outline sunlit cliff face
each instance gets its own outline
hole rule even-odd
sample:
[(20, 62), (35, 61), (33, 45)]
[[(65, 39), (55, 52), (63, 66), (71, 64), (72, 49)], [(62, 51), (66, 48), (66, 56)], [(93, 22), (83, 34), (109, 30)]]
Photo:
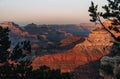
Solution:
[[(58, 53), (59, 54), (48, 55), (40, 57), (35, 58), (35, 60), (33, 62), (33, 66), (37, 68), (38, 67), (42, 64), (43, 66), (44, 64), (52, 67), (53, 68), (59, 68), (64, 72), (70, 71), (68, 72), (75, 70), (73, 69), (80, 65), (84, 65), (90, 62), (92, 62), (98, 60), (103, 56), (108, 54), (113, 43), (109, 42), (111, 41), (111, 37), (109, 33), (104, 30), (99, 28), (99, 30), (95, 30), (91, 32), (87, 38), (85, 38), (85, 40), (77, 44), (72, 48), (66, 51)], [(64, 45), (66, 42), (64, 41), (66, 40), (62, 41)], [(68, 40), (66, 41), (74, 41), (72, 40), (66, 39)], [(82, 39), (80, 38), (79, 38), (80, 41)], [(75, 38), (74, 36), (73, 38)], [(76, 39), (78, 40), (78, 38)]]

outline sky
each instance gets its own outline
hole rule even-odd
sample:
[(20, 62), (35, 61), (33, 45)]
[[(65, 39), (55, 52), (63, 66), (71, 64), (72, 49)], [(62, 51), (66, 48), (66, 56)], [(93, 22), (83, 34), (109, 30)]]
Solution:
[[(74, 24), (85, 23), (89, 22), (90, 17), (89, 16), (88, 9), (91, 3), (91, 0), (4, 0), (0, 0), (0, 22), (7, 21), (12, 21), (17, 23), (23, 25), (30, 23), (44, 24)], [(102, 5), (107, 0), (92, 0), (93, 1), (97, 4)]]

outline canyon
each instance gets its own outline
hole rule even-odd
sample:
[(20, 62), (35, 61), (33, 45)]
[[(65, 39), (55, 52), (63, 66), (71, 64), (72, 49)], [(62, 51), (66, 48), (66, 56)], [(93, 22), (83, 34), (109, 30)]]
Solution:
[[(99, 73), (97, 70), (99, 69), (99, 59), (104, 56), (108, 54), (109, 54), (111, 47), (113, 44), (112, 40), (113, 40), (110, 35), (109, 33), (102, 29), (96, 29), (94, 30), (90, 33), (88, 37), (84, 38), (85, 39), (81, 42), (75, 45), (74, 47), (63, 52), (61, 52), (57, 54), (50, 55), (46, 55), (41, 57), (36, 57), (33, 61), (33, 66), (34, 68), (38, 68), (41, 65), (45, 65), (49, 66), (54, 69), (54, 68), (61, 69), (62, 72), (70, 72), (74, 73), (74, 75), (73, 79), (93, 79), (100, 78)], [(92, 76), (94, 73), (94, 77)]]
[[(0, 23), (0, 26), (4, 27), (8, 27), (11, 31), (10, 32), (10, 39), (12, 42), (12, 46), (10, 47), (14, 47), (17, 42), (24, 40), (30, 40), (31, 42), (32, 50), (35, 56), (35, 57), (32, 62), (32, 65), (34, 69), (36, 69), (40, 67), (38, 66), (46, 65), (53, 69), (61, 69), (62, 72), (69, 72), (73, 74), (74, 75), (72, 79), (96, 79), (96, 78), (100, 79), (99, 73), (98, 70), (99, 66), (99, 62), (100, 58), (108, 54), (109, 54), (110, 51), (113, 44), (113, 40), (108, 32), (103, 29), (101, 25), (99, 25), (96, 29), (95, 25), (91, 24), (70, 25), (37, 25), (33, 23), (29, 24), (28, 25), (21, 28), (20, 26), (12, 22), (3, 22), (5, 23)], [(109, 26), (110, 23), (107, 21), (103, 23), (107, 26)]]

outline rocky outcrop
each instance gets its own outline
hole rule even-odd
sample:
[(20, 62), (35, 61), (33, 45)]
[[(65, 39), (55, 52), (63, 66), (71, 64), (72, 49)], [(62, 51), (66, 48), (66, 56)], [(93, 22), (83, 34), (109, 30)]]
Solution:
[(120, 56), (108, 57), (110, 56), (104, 56), (101, 60), (100, 74), (102, 76), (106, 79), (114, 79), (112, 78), (116, 79), (119, 79), (120, 77)]
[(0, 23), (0, 27), (1, 26), (4, 28), (8, 28), (10, 30), (9, 35), (11, 43), (11, 47), (14, 47), (17, 43), (26, 39), (26, 40), (30, 40), (29, 39), (33, 41), (34, 40), (35, 41), (37, 37), (36, 35), (32, 35), (27, 32), (23, 29), (17, 24), (13, 23), (15, 22), (10, 22), (7, 21)]
[(72, 34), (75, 36), (81, 36), (85, 37), (89, 35), (87, 34), (91, 33), (89, 32), (95, 28), (95, 24), (89, 23), (82, 23), (78, 24), (77, 25), (75, 24), (61, 25), (51, 25), (53, 26), (49, 25), (48, 26), (54, 29), (58, 30), (58, 29)]
[[(22, 30), (22, 26), (21, 28), (18, 24), (13, 23), (15, 22), (10, 22), (7, 21), (0, 23), (0, 27), (1, 26), (4, 28), (9, 28), (10, 32), (10, 36), (11, 34), (10, 38), (11, 37), (19, 36), (24, 37), (36, 38), (37, 36), (32, 34), (32, 35), (27, 32), (23, 29)], [(16, 36), (14, 36), (14, 35), (15, 35)]]
[[(92, 48), (87, 49), (86, 47), (82, 47), (82, 51), (81, 48), (79, 45), (77, 45), (72, 49), (62, 53), (52, 55), (48, 55), (40, 57), (35, 58), (33, 61), (33, 67), (36, 68), (37, 68), (41, 65), (45, 65), (49, 66), (53, 68), (59, 68), (63, 71), (61, 72), (70, 72), (74, 70), (74, 68), (78, 67), (80, 65), (84, 65), (90, 62), (91, 62), (95, 61), (99, 59), (103, 56), (107, 54), (109, 52), (104, 53), (106, 52), (104, 52), (100, 49), (98, 50), (93, 47), (93, 50), (89, 50)], [(83, 50), (84, 49), (86, 50)], [(100, 52), (101, 51), (103, 52)]]
[[(120, 36), (119, 30), (120, 31), (120, 25), (115, 26), (117, 25), (113, 25), (112, 24), (112, 21), (108, 20), (107, 20), (103, 22), (104, 26), (108, 29), (109, 29), (109, 31), (113, 33), (115, 36), (116, 37)], [(104, 30), (104, 29), (101, 24), (100, 26), (99, 24), (98, 29), (100, 29)], [(118, 29), (117, 31), (116, 28), (112, 28), (114, 27), (117, 27)], [(111, 25), (114, 26), (112, 27), (111, 28)]]
[(0, 26), (4, 27), (2, 28), (7, 28), (7, 26), (10, 30), (10, 32), (14, 33), (16, 35), (28, 35), (28, 33), (27, 32), (23, 32), (25, 31), (18, 26), (20, 25), (18, 25), (13, 22), (9, 22), (5, 21), (6, 22), (0, 23)]

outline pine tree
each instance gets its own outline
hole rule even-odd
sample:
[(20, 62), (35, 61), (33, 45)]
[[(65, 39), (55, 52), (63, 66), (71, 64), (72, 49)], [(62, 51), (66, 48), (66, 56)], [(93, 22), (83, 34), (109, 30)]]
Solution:
[[(89, 16), (90, 16), (93, 18), (89, 20), (92, 22), (99, 23), (100, 23), (106, 31), (108, 31), (114, 39), (118, 38), (110, 31), (111, 29), (118, 33), (120, 33), (120, 31), (118, 27), (116, 26), (120, 25), (120, 1), (118, 0), (107, 0), (108, 2), (109, 3), (103, 6), (102, 7), (104, 11), (103, 12), (99, 12), (98, 9), (98, 5), (95, 5), (94, 2), (91, 2), (91, 7), (90, 5), (88, 12), (89, 10), (90, 14)], [(112, 22), (111, 26), (108, 28), (104, 25), (101, 19), (102, 17), (104, 20), (108, 20)]]
[(12, 42), (9, 41), (9, 37), (8, 36), (9, 32), (8, 28), (2, 28), (0, 25), (0, 63), (7, 61), (7, 60), (9, 57), (9, 53), (8, 49), (10, 48), (10, 43)]
[[(95, 5), (94, 2), (91, 2), (91, 6), (90, 6), (88, 11), (90, 12), (89, 16), (93, 17), (89, 20), (92, 22), (96, 23), (100, 23), (107, 32), (110, 33), (111, 36), (114, 40), (114, 44), (111, 51), (111, 55), (110, 56), (120, 55), (119, 50), (120, 52), (120, 36), (118, 36), (115, 35), (116, 32), (118, 35), (120, 34), (120, 0), (107, 0), (108, 3), (101, 7), (103, 8), (101, 9), (105, 10), (101, 12), (99, 11), (98, 10), (98, 5)], [(102, 21), (103, 19), (106, 20), (112, 21), (111, 22), (111, 26), (107, 27), (104, 25)], [(114, 32), (115, 33), (112, 32), (113, 30)], [(117, 50), (114, 50), (115, 49)]]
[(13, 49), (12, 53), (10, 57), (10, 59), (15, 60), (17, 60), (26, 56), (26, 55), (31, 53), (31, 46), (30, 41), (24, 41), (17, 43), (17, 44)]

